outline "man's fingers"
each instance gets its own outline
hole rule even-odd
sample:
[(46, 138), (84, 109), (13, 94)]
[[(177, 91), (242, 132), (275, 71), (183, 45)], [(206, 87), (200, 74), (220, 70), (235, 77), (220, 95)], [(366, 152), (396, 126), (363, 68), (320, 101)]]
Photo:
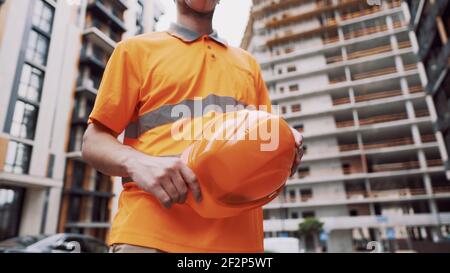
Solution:
[(168, 194), (163, 188), (164, 187), (157, 185), (159, 186), (154, 186), (151, 190), (152, 194), (157, 198), (164, 207), (169, 208), (170, 208), (172, 204), (172, 200), (170, 196)]
[(181, 174), (188, 186), (190, 190), (191, 190), (196, 201), (199, 202), (202, 200), (201, 190), (197, 179), (195, 175), (191, 169), (184, 165), (181, 169)]
[(178, 203), (182, 204), (185, 203), (187, 194), (188, 186), (186, 182), (184, 180), (180, 172), (175, 172), (175, 173), (171, 175), (172, 184), (175, 186), (179, 194), (179, 198)]
[(164, 179), (161, 183), (162, 188), (166, 191), (171, 199), (172, 203), (178, 203), (179, 201), (179, 197), (180, 197), (177, 189), (173, 184), (170, 178), (166, 178), (168, 179)]

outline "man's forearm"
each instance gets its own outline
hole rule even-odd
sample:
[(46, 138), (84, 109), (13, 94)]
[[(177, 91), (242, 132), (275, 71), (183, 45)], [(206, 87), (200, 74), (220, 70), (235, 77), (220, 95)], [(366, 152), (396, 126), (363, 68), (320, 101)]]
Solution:
[(99, 171), (107, 175), (112, 176), (127, 177), (129, 173), (128, 169), (129, 161), (138, 156), (139, 156), (139, 152), (128, 146), (122, 144), (112, 135), (102, 129), (97, 125), (90, 125), (85, 135), (83, 143), (82, 154), (85, 161)]

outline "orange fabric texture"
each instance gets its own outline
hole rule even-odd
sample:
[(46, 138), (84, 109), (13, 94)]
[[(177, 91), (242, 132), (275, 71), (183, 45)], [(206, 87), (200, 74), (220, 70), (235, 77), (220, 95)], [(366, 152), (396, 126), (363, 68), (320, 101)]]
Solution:
[[(254, 59), (244, 50), (225, 45), (207, 35), (191, 40), (171, 32), (156, 32), (135, 37), (119, 43), (107, 65), (93, 111), (88, 122), (97, 122), (120, 134), (132, 124), (141, 120), (152, 122), (154, 126), (140, 127), (136, 136), (126, 135), (124, 143), (144, 153), (154, 156), (168, 156), (179, 155), (193, 142), (188, 140), (175, 141), (171, 136), (171, 126), (173, 122), (164, 118), (162, 109), (188, 101), (199, 101), (207, 99), (232, 100), (245, 105), (265, 105), (270, 108), (269, 96), (258, 65)], [(190, 206), (177, 204), (168, 209), (163, 208), (155, 198), (139, 189), (134, 183), (127, 183), (124, 187), (119, 199), (119, 210), (113, 221), (108, 244), (128, 244), (159, 249), (170, 252), (263, 252), (263, 221), (261, 208), (252, 209), (237, 216), (220, 219), (208, 219), (200, 217)]]

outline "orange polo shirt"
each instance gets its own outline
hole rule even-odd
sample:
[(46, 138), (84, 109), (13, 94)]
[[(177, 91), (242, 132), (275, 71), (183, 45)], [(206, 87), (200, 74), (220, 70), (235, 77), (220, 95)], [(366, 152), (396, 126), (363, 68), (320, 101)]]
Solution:
[[(195, 105), (204, 109), (211, 105), (219, 106), (226, 112), (225, 105), (264, 106), (270, 107), (270, 99), (258, 65), (252, 56), (243, 50), (229, 46), (214, 33), (202, 36), (179, 25), (173, 24), (169, 31), (146, 34), (129, 39), (118, 44), (107, 65), (93, 111), (88, 122), (97, 122), (120, 134), (125, 130), (124, 144), (151, 156), (178, 156), (193, 142), (188, 140), (174, 140), (171, 136), (171, 126), (178, 118), (173, 116), (174, 106), (181, 105), (194, 111), (191, 115), (198, 117), (201, 113), (195, 113)], [(170, 209), (164, 208), (155, 197), (139, 189), (129, 178), (124, 178), (124, 188), (120, 195), (118, 212), (113, 221), (108, 244), (117, 244), (122, 243), (154, 248), (169, 252), (263, 252), (263, 221), (261, 208), (247, 211), (235, 217), (219, 219), (207, 219), (201, 217), (187, 205), (174, 204)]]

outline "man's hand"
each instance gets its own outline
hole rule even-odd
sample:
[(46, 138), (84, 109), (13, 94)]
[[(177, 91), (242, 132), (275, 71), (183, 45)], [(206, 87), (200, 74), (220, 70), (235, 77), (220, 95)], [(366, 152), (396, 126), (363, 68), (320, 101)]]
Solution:
[(117, 133), (116, 133), (96, 122), (89, 125), (85, 133), (83, 141), (82, 153), (83, 159), (96, 169), (109, 176), (130, 177), (137, 183), (140, 188), (156, 197), (165, 207), (170, 208), (172, 204), (185, 202), (188, 190), (192, 191), (193, 195), (197, 202), (201, 201), (201, 194), (199, 185), (194, 174), (179, 158), (159, 157), (152, 157), (136, 150), (129, 146), (124, 145), (117, 140)]
[(301, 163), (301, 160), (304, 154), (303, 145), (303, 138), (302, 136), (296, 129), (292, 128), (291, 129), (294, 136), (297, 148), (296, 151), (296, 157), (295, 157), (291, 171), (291, 177), (296, 173), (298, 168)]
[(156, 197), (164, 207), (169, 208), (176, 203), (182, 204), (185, 203), (189, 188), (197, 202), (201, 202), (201, 194), (199, 185), (195, 175), (185, 164), (181, 159), (174, 157), (153, 157), (142, 154), (129, 159), (129, 161), (126, 165), (131, 178), (140, 188)]

